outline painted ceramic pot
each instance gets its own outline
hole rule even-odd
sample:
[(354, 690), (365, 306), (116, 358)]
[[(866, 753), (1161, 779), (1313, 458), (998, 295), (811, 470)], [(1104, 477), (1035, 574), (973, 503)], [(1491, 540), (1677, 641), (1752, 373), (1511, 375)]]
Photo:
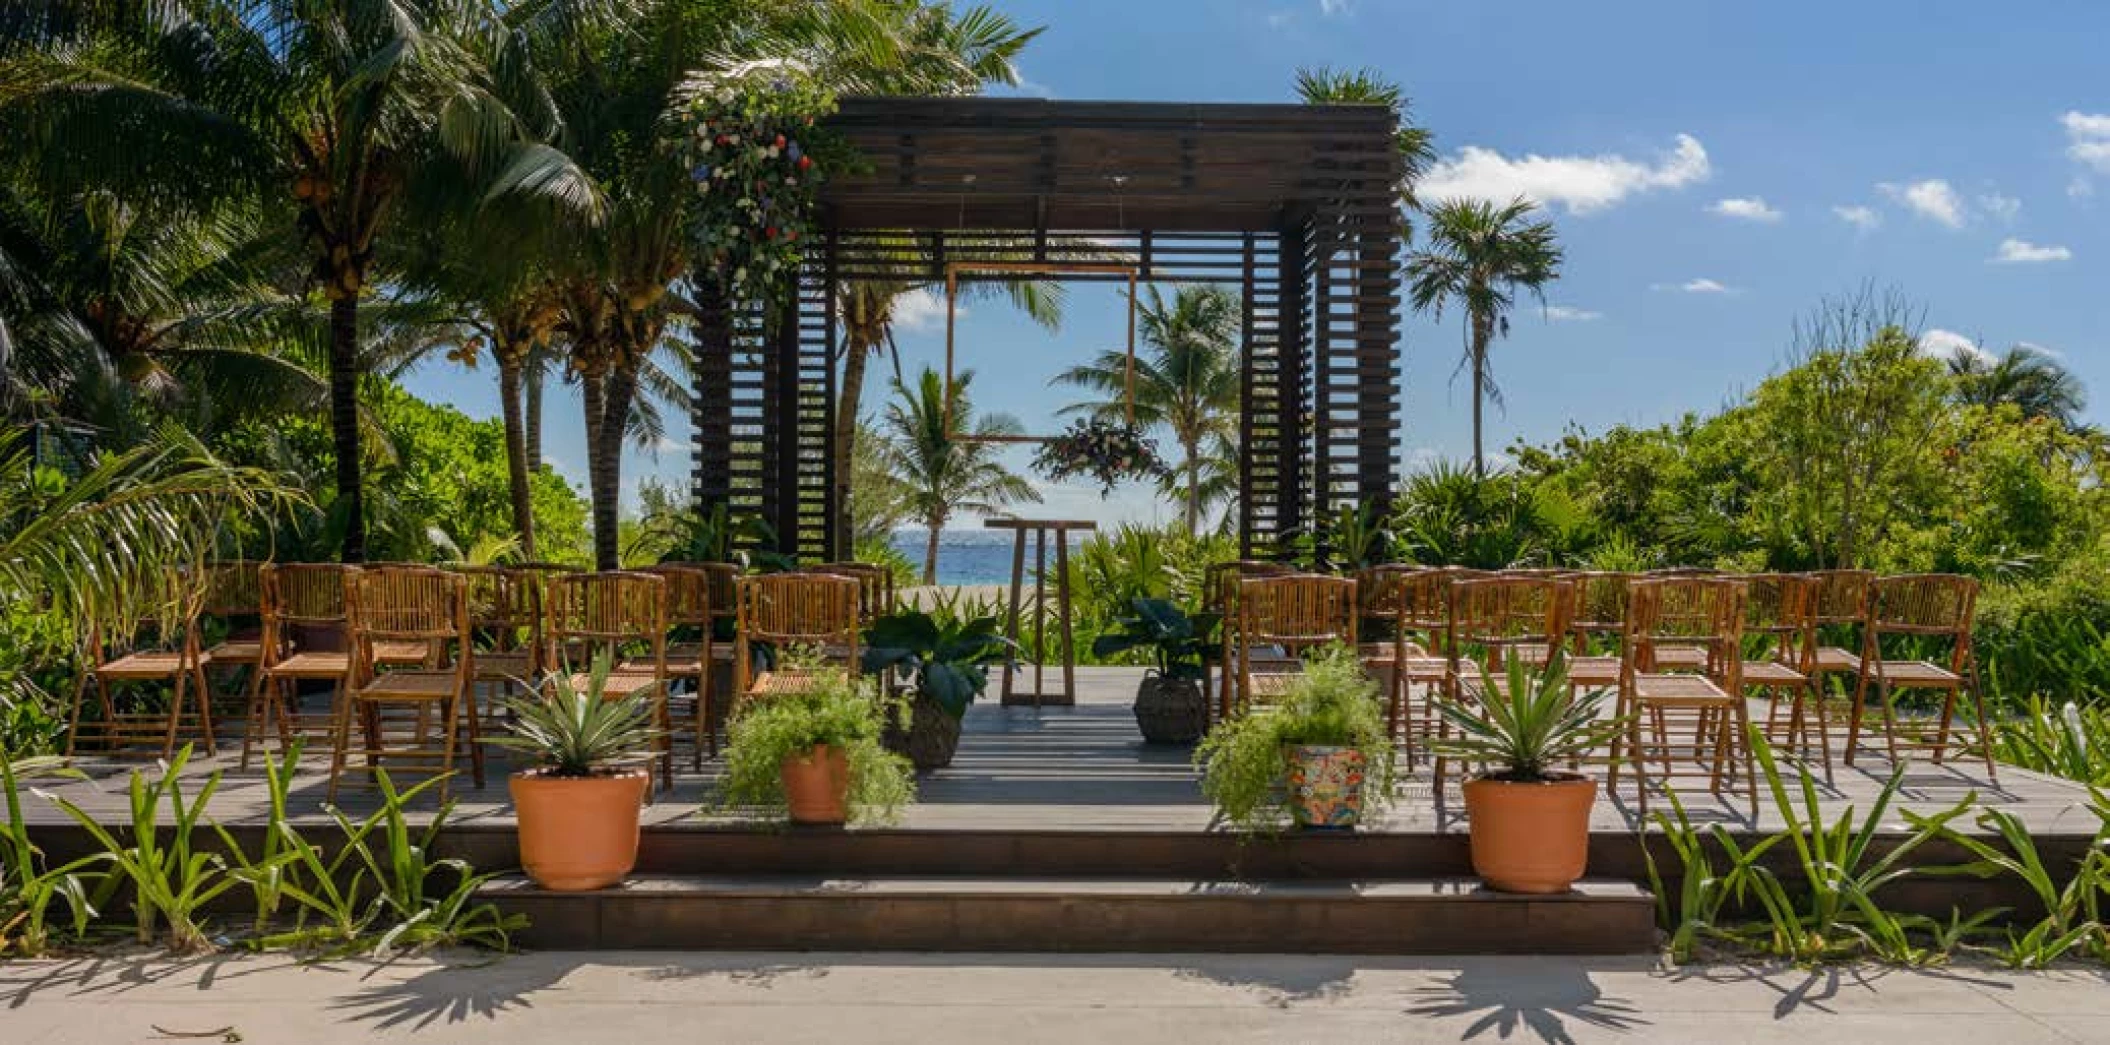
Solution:
[(1286, 780), (1290, 810), (1295, 823), (1301, 828), (1347, 830), (1359, 825), (1364, 803), (1366, 763), (1362, 752), (1350, 747), (1294, 746), (1286, 750), (1287, 765)]

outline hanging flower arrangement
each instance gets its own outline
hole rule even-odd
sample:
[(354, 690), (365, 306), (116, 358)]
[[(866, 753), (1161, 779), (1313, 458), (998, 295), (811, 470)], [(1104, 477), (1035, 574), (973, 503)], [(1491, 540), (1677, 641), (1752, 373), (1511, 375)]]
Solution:
[(1109, 493), (1120, 481), (1158, 478), (1167, 473), (1167, 467), (1157, 452), (1154, 441), (1145, 437), (1139, 428), (1123, 422), (1099, 419), (1077, 421), (1061, 434), (1045, 441), (1035, 455), (1033, 465), (1036, 471), (1051, 482), (1061, 482), (1077, 476), (1088, 476), (1102, 486), (1102, 495)]
[(734, 303), (774, 301), (798, 271), (804, 242), (810, 238), (817, 191), (828, 165), (822, 158), (838, 154), (842, 148), (816, 124), (835, 109), (833, 96), (792, 63), (752, 63), (714, 79), (688, 104), (684, 124), (684, 155), (697, 198), (691, 210), (690, 231), (695, 243), (699, 276), (712, 279)]

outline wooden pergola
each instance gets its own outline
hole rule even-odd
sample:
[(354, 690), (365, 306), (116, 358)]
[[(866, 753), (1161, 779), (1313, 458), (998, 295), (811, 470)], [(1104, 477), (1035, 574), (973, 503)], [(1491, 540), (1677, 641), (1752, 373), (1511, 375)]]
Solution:
[[(840, 342), (837, 295), (846, 281), (887, 280), (943, 287), (949, 266), (969, 262), (1000, 267), (971, 278), (1037, 278), (1029, 272), (999, 269), (1117, 255), (1145, 280), (1235, 283), (1243, 300), (1239, 532), (1245, 555), (1274, 557), (1320, 513), (1390, 494), (1395, 481), (1399, 399), (1399, 167), (1393, 115), (1385, 107), (1060, 101), (1028, 99), (872, 97), (847, 99), (829, 123), (858, 149), (869, 168), (828, 182), (796, 294), (780, 302), (707, 309), (698, 329), (700, 362), (695, 403), (695, 497), (768, 519), (784, 551), (833, 560), (834, 469), (830, 443)], [(1064, 280), (1126, 280), (1118, 272), (1064, 274)]]

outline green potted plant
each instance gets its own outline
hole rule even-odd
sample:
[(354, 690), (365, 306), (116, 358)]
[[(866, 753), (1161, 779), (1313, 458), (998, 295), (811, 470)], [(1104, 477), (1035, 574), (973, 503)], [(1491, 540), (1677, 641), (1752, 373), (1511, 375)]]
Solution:
[(1202, 685), (1220, 614), (1207, 613), (1189, 616), (1168, 599), (1139, 597), (1132, 602), (1136, 615), (1119, 621), (1120, 630), (1099, 636), (1091, 646), (1095, 657), (1105, 658), (1137, 649), (1147, 649), (1156, 661), (1139, 685), (1132, 711), (1147, 743), (1192, 745), (1208, 729), (1209, 707)]
[(922, 611), (901, 611), (876, 619), (866, 631), (862, 665), (866, 672), (883, 678), (890, 671), (910, 682), (913, 688), (906, 724), (889, 724), (888, 747), (908, 757), (919, 772), (949, 766), (957, 750), (963, 718), (970, 703), (987, 689), (989, 666), (1006, 660), (1019, 650), (1016, 644), (999, 633), (998, 618), (991, 616), (966, 620), (940, 619)]
[(907, 761), (881, 745), (882, 722), (891, 709), (870, 680), (854, 680), (838, 669), (816, 672), (810, 686), (799, 692), (749, 701), (729, 721), (725, 765), (720, 785), (724, 805), (784, 813), (798, 824), (839, 825), (849, 822), (891, 822), (914, 796), (913, 770)]
[(639, 843), (639, 810), (650, 783), (649, 760), (660, 731), (653, 727), (651, 695), (643, 690), (620, 696), (604, 696), (611, 663), (606, 655), (597, 656), (583, 688), (566, 671), (552, 672), (541, 691), (505, 700), (511, 723), (508, 733), (490, 738), (491, 743), (526, 753), (534, 765), (511, 775), (509, 788), (516, 810), (522, 867), (545, 890), (572, 891), (597, 889), (621, 882), (634, 867)]
[(1202, 789), (1225, 821), (1242, 830), (1267, 830), (1279, 824), (1285, 812), (1300, 827), (1311, 829), (1350, 829), (1360, 823), (1363, 813), (1389, 803), (1394, 777), (1394, 754), (1377, 685), (1364, 673), (1354, 650), (1334, 645), (1314, 655), (1275, 705), (1231, 717), (1213, 727), (1198, 746), (1194, 759), (1203, 772)]
[(1596, 780), (1562, 768), (1613, 741), (1624, 721), (1600, 716), (1605, 691), (1571, 694), (1565, 655), (1557, 651), (1542, 670), (1512, 659), (1500, 687), (1482, 669), (1479, 700), (1442, 700), (1437, 707), (1446, 724), (1457, 732), (1430, 743), (1435, 754), (1482, 764), (1482, 770), (1464, 784), (1473, 866), (1490, 887), (1502, 891), (1545, 894), (1565, 892), (1586, 870), (1590, 812), (1596, 798)]

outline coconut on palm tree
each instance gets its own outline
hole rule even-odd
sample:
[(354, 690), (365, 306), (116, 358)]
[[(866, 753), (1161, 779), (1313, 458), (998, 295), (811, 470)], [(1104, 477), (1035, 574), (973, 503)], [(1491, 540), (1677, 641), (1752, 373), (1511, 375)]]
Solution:
[(1493, 378), (1490, 354), (1493, 341), (1509, 332), (1509, 312), (1520, 289), (1543, 301), (1544, 287), (1559, 276), (1564, 255), (1551, 222), (1534, 219), (1536, 204), (1520, 196), (1506, 204), (1467, 199), (1441, 201), (1428, 210), (1427, 245), (1413, 253), (1406, 264), (1410, 300), (1416, 311), (1427, 311), (1440, 318), (1446, 305), (1456, 305), (1464, 314), (1466, 347), (1459, 368), (1469, 372), (1472, 384), (1473, 463), (1475, 475), (1486, 475), (1483, 435), (1483, 406), (1488, 401), (1501, 404), (1501, 393)]
[[(1179, 286), (1169, 303), (1155, 286), (1147, 288), (1138, 306), (1138, 337), (1148, 349), (1134, 360), (1133, 417), (1138, 426), (1168, 428), (1181, 453), (1163, 485), (1180, 496), (1187, 533), (1199, 533), (1210, 450), (1214, 444), (1236, 440), (1240, 379), (1238, 346), (1241, 324), (1239, 299), (1233, 292), (1215, 285)], [(1105, 397), (1064, 408), (1063, 414), (1086, 413), (1101, 419), (1124, 420), (1129, 409), (1127, 352), (1110, 350), (1057, 376), (1058, 381)]]
[(967, 392), (974, 373), (961, 372), (949, 386), (936, 371), (926, 367), (913, 385), (894, 381), (895, 399), (888, 405), (882, 424), (885, 437), (883, 460), (903, 485), (903, 499), (911, 515), (927, 528), (927, 541), (922, 583), (936, 584), (940, 533), (956, 514), (995, 515), (1018, 503), (1037, 503), (1042, 499), (1031, 483), (1005, 466), (998, 458), (1000, 445), (987, 438), (1022, 434), (1021, 424), (1006, 414), (976, 416)]

